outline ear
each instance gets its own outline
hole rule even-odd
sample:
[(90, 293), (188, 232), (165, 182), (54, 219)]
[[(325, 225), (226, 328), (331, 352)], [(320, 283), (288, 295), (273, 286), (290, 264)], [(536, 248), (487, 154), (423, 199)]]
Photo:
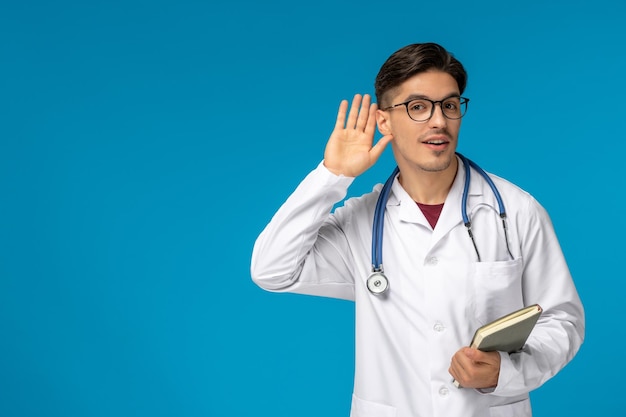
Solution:
[(376, 118), (378, 129), (382, 135), (387, 135), (391, 134), (391, 125), (390, 121), (388, 117), (388, 113), (385, 111), (378, 109), (376, 113)]

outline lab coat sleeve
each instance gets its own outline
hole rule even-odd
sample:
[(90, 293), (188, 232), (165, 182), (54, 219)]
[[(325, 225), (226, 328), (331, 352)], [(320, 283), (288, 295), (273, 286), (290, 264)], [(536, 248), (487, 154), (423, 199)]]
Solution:
[(562, 369), (575, 355), (583, 342), (585, 327), (584, 311), (548, 214), (538, 202), (529, 196), (527, 212), (517, 218), (516, 224), (520, 238), (520, 248), (524, 263), (524, 270), (522, 278), (522, 287), (525, 306), (537, 303), (543, 308), (543, 312), (522, 351), (511, 354), (501, 353), (501, 366), (498, 385), (491, 395), (506, 396), (514, 396), (536, 389)]
[(350, 254), (347, 242), (337, 219), (331, 212), (334, 205), (345, 197), (349, 185), (353, 182), (353, 178), (334, 175), (321, 164), (307, 176), (276, 213), (257, 239), (253, 249), (251, 265), (251, 273), (253, 281), (262, 288), (275, 292), (290, 292), (354, 300), (354, 286), (349, 258)]

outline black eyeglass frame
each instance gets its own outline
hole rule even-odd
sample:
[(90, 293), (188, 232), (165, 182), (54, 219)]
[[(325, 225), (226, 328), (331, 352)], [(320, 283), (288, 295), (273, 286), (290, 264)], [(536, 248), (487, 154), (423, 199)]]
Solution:
[[(467, 109), (470, 99), (465, 97), (459, 96), (451, 96), (442, 100), (434, 101), (424, 97), (422, 98), (413, 98), (407, 101), (390, 106), (381, 110), (386, 111), (404, 105), (406, 109), (408, 115), (410, 119), (419, 122), (425, 122), (431, 119), (434, 114), (435, 106), (438, 103), (440, 107), (444, 116), (445, 117), (450, 120), (459, 120), (467, 113)], [(430, 102), (432, 105), (430, 114), (428, 118), (421, 120), (417, 120), (413, 118), (410, 114), (408, 105), (412, 102), (422, 100)], [(444, 102), (453, 98), (459, 98), (459, 106), (465, 106), (465, 111), (458, 117), (451, 117), (447, 115), (442, 106)]]

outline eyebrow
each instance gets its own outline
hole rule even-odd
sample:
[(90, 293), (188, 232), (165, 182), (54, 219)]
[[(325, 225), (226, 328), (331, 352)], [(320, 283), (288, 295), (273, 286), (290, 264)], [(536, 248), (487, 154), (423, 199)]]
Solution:
[(451, 93), (446, 96), (440, 100), (434, 100), (431, 98), (425, 95), (417, 94), (412, 94), (407, 97), (402, 101), (404, 102), (411, 101), (413, 100), (426, 99), (434, 101), (444, 101), (451, 98), (456, 97), (460, 97), (460, 94), (455, 92), (456, 93)]

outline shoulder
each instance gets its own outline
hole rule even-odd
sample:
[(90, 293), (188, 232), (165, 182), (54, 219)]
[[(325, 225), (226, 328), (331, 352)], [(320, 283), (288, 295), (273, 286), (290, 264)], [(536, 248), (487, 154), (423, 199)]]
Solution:
[(549, 216), (546, 210), (536, 198), (529, 192), (508, 180), (496, 175), (490, 173), (489, 175), (495, 185), (500, 192), (508, 217), (520, 217), (525, 218), (529, 221), (534, 222), (550, 222)]
[(337, 219), (344, 222), (349, 221), (372, 221), (374, 212), (379, 195), (382, 188), (382, 184), (376, 184), (370, 192), (357, 196), (350, 197), (345, 200), (342, 205), (336, 208), (334, 214)]

